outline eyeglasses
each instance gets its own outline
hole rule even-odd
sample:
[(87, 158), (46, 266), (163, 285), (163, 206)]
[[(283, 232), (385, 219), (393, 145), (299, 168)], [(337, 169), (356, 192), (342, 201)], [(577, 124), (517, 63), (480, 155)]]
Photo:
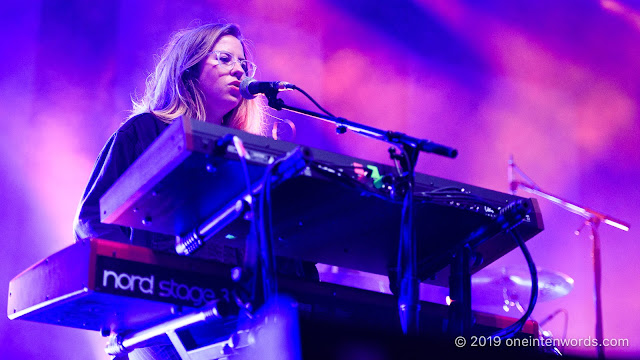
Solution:
[(208, 54), (216, 54), (217, 59), (219, 63), (229, 69), (232, 69), (235, 65), (236, 62), (238, 62), (247, 77), (253, 77), (257, 69), (257, 65), (250, 61), (237, 59), (234, 55), (228, 52), (224, 51), (213, 51)]

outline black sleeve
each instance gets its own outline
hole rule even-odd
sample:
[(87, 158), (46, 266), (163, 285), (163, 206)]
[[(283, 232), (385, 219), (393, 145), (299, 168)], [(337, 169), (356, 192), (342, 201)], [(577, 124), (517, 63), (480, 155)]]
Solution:
[(112, 135), (101, 151), (94, 166), (90, 179), (78, 208), (74, 222), (75, 241), (92, 238), (99, 238), (123, 242), (129, 242), (131, 228), (101, 223), (99, 201), (102, 196), (135, 160), (134, 148), (135, 144), (128, 133), (120, 130)]

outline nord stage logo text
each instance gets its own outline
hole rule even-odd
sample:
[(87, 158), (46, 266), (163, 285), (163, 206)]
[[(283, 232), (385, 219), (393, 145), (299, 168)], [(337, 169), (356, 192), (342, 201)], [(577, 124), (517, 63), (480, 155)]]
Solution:
[[(161, 278), (153, 274), (145, 276), (124, 272), (119, 273), (113, 270), (103, 269), (102, 280), (102, 288), (131, 292), (134, 296), (143, 294), (148, 295), (143, 297), (160, 297), (162, 301), (187, 303), (196, 307), (220, 298), (213, 289), (194, 285), (191, 286), (172, 277), (167, 279), (166, 277)], [(220, 296), (228, 297), (228, 289), (220, 289)]]

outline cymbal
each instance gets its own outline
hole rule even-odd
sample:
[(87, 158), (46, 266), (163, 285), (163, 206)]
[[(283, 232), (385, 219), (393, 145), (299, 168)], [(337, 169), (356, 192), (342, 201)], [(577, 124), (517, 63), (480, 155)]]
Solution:
[[(496, 269), (484, 269), (480, 271), (472, 276), (472, 302), (482, 304), (502, 304), (506, 301), (515, 301), (528, 300), (531, 292), (531, 280), (529, 269), (524, 267), (504, 267)], [(538, 301), (550, 301), (565, 296), (573, 289), (574, 281), (571, 277), (563, 273), (557, 271), (540, 268), (538, 268)]]

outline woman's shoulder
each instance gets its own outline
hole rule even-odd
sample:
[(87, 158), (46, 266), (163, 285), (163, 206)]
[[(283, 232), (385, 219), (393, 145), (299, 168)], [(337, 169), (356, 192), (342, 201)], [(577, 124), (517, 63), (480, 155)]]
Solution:
[(168, 124), (162, 121), (154, 115), (150, 113), (143, 113), (132, 116), (128, 119), (122, 124), (118, 130), (120, 132), (146, 132), (154, 130), (164, 130)]
[(124, 122), (117, 131), (115, 136), (133, 144), (137, 147), (144, 149), (160, 135), (169, 125), (150, 113), (143, 113), (131, 117)]

